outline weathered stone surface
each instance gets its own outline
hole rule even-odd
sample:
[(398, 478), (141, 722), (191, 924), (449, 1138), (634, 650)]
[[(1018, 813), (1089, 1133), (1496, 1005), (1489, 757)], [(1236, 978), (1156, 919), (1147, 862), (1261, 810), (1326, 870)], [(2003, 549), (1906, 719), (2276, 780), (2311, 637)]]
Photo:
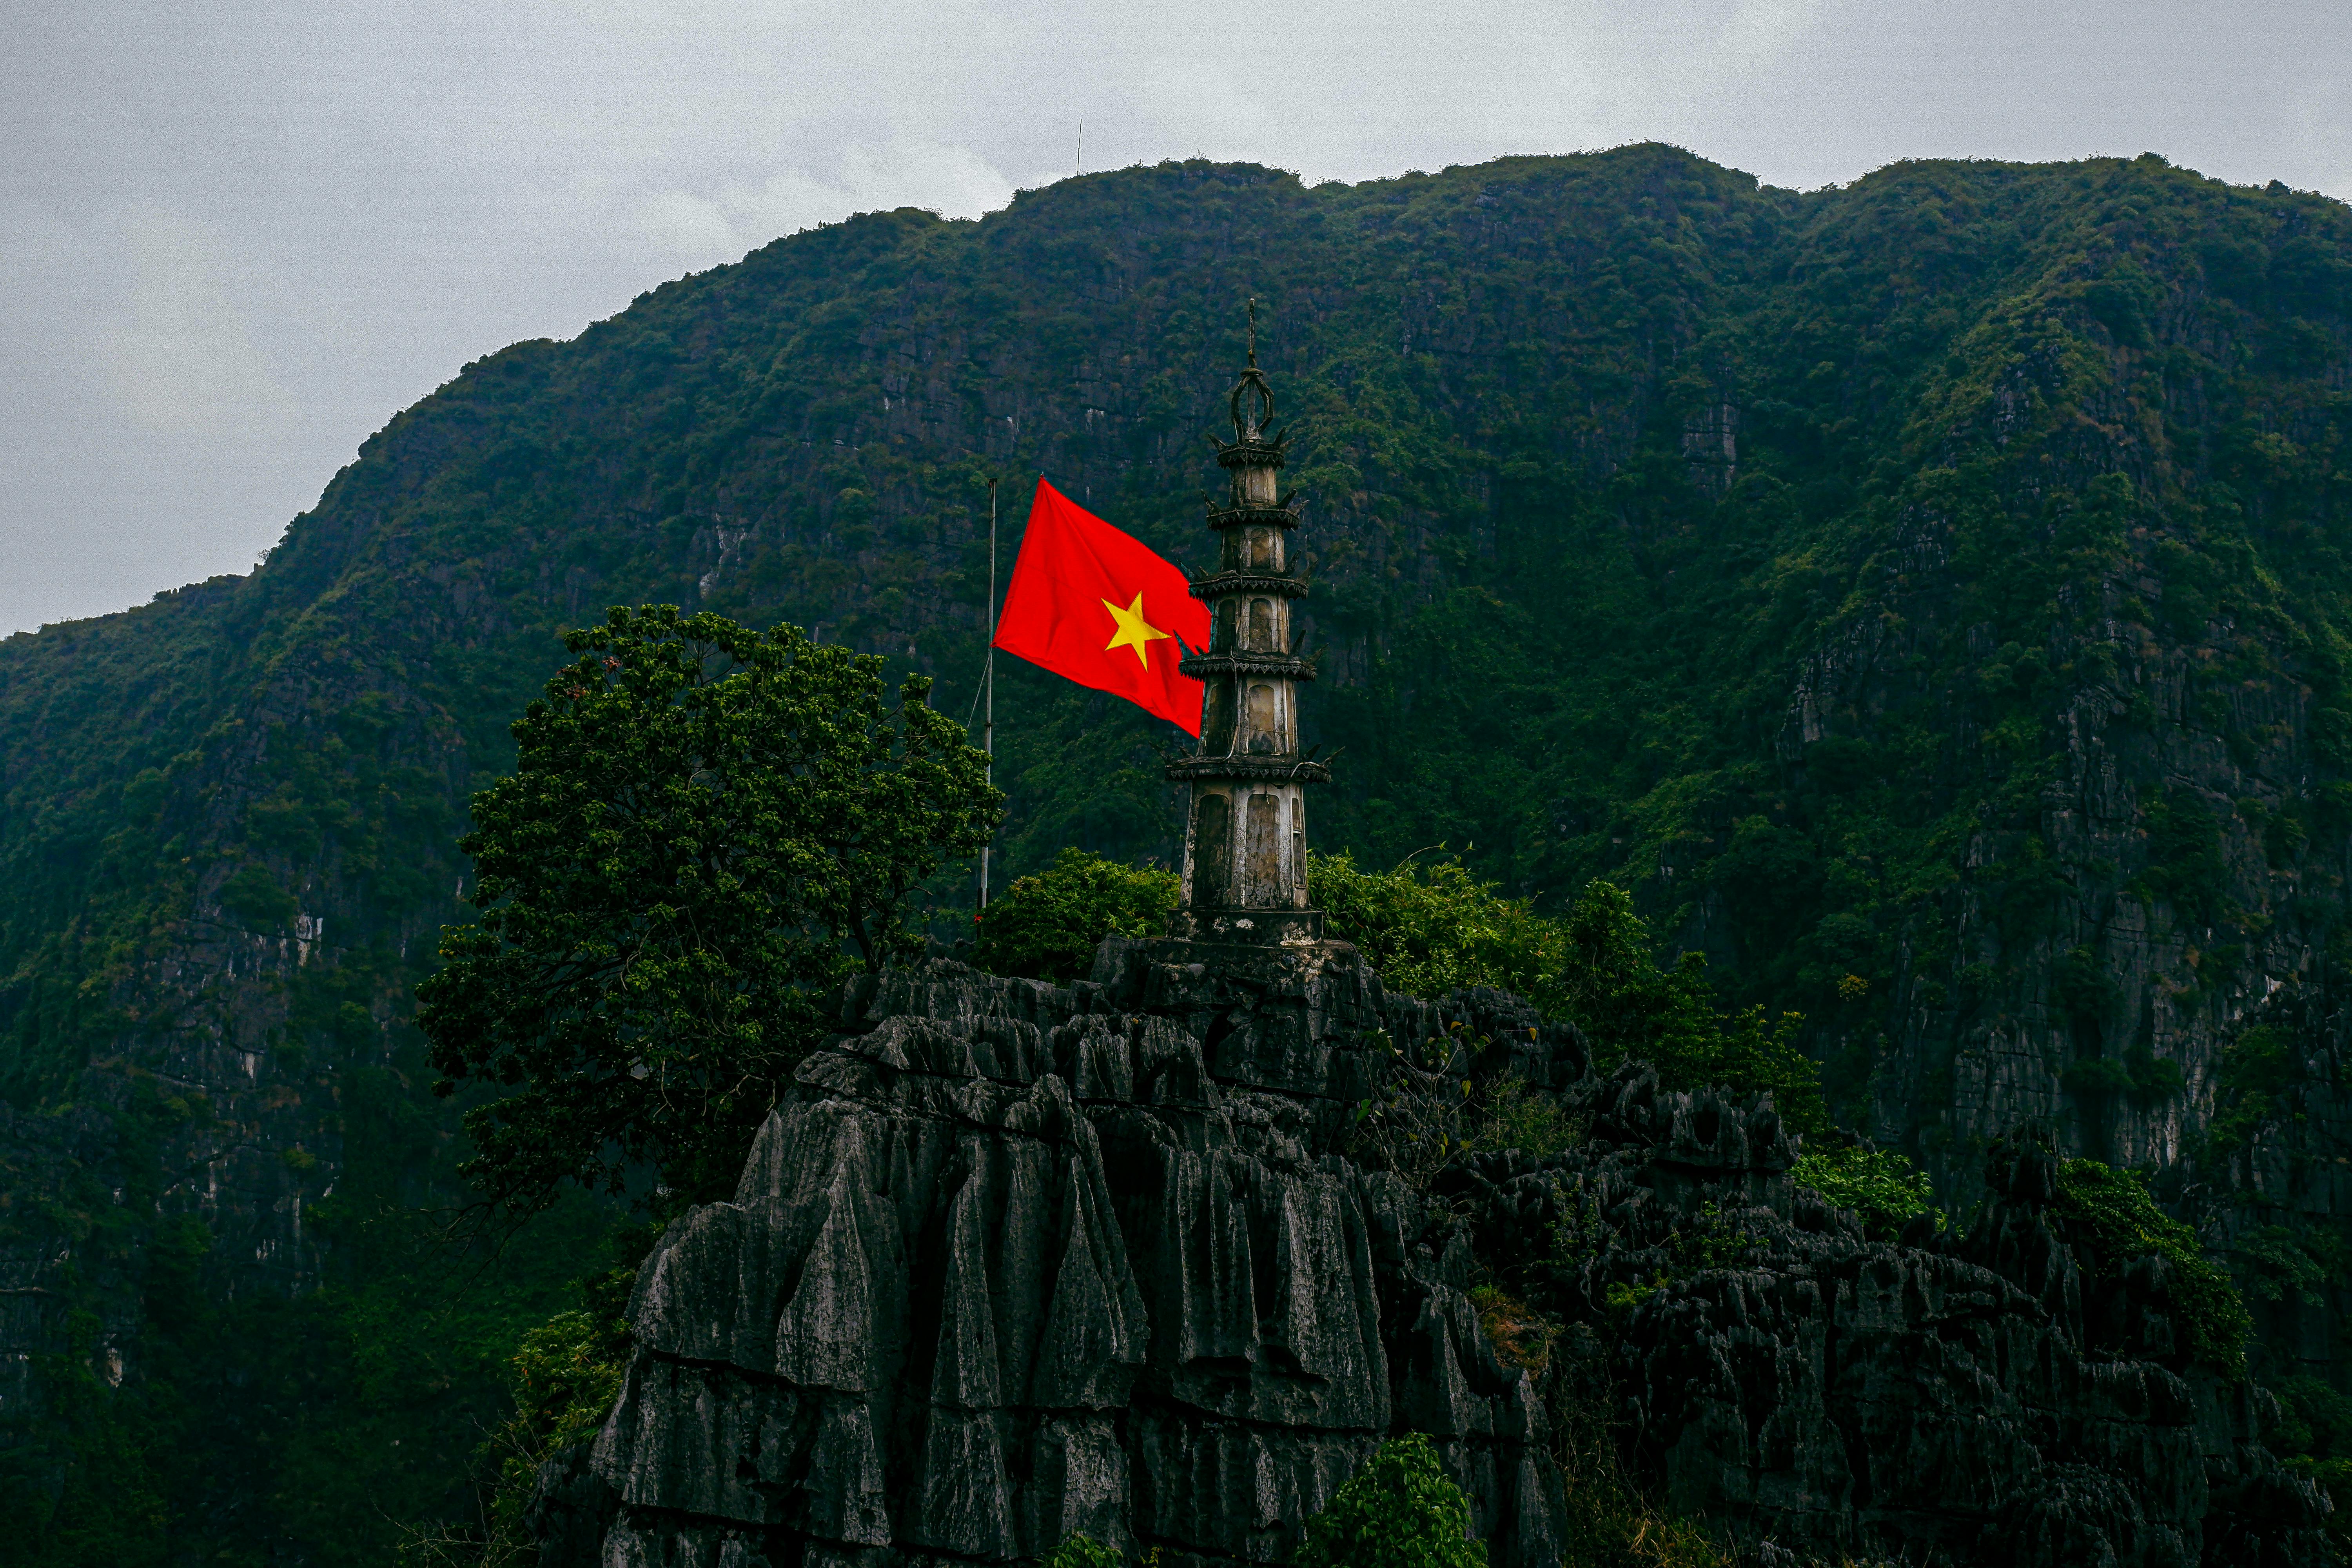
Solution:
[[(1076, 1529), (1132, 1552), (1160, 1547), (1186, 1561), (1272, 1563), (1386, 1434), (1427, 1431), (1465, 1488), (1497, 1568), (1549, 1568), (1559, 1556), (1562, 1498), (1549, 1413), (1560, 1399), (1604, 1399), (1636, 1472), (1667, 1506), (1732, 1533), (1763, 1563), (1880, 1556), (1948, 1564), (2315, 1565), (2321, 1500), (2261, 1447), (2267, 1396), (2191, 1362), (2174, 1338), (2162, 1270), (2149, 1262), (2095, 1291), (2045, 1215), (2055, 1166), (2038, 1145), (2002, 1146), (1987, 1176), (1994, 1198), (1958, 1234), (1916, 1223), (1897, 1246), (1875, 1241), (1789, 1176), (1799, 1150), (1767, 1100), (1664, 1091), (1638, 1063), (1596, 1079), (1581, 1038), (1498, 992), (1460, 993), (1435, 1006), (1390, 995), (1345, 946), (1282, 951), (1109, 942), (1091, 981), (1059, 989), (937, 963), (863, 981), (755, 1144), (735, 1198), (677, 1221), (641, 1273), (632, 1310), (637, 1344), (622, 1396), (596, 1442), (544, 1471), (533, 1519), (547, 1565), (885, 1563), (1034, 1557)], [(1380, 1082), (1389, 1037), (1423, 1040), (1454, 1027), (1490, 1044), (1475, 1071), (1510, 1071), (1561, 1095), (1585, 1132), (1562, 1154), (1471, 1153), (1445, 1167), (1430, 1199), (1347, 1154), (1348, 1106)], [(1498, 1361), (1465, 1290), (1494, 1276), (1569, 1326), (1544, 1384)]]
[[(1477, 1525), (1501, 1568), (1555, 1562), (1559, 1490), (1540, 1400), (1528, 1375), (1498, 1362), (1465, 1298), (1467, 1256), (1402, 1183), (1340, 1157), (1333, 1140), (1384, 1058), (1383, 1026), (1441, 1032), (1450, 1015), (1385, 994), (1352, 949), (1205, 950), (1181, 943), (1112, 944), (1092, 981), (1066, 988), (996, 979), (946, 962), (887, 973), (851, 988), (838, 1035), (814, 1055), (760, 1135), (732, 1202), (700, 1208), (674, 1225), (641, 1273), (631, 1309), (636, 1344), (622, 1396), (590, 1453), (549, 1466), (533, 1514), (546, 1563), (682, 1564), (1023, 1558), (1078, 1530), (1123, 1548), (1247, 1562), (1274, 1562), (1383, 1436), (1408, 1426), (1431, 1432), (1478, 1504)], [(1584, 1069), (1580, 1043), (1496, 993), (1457, 999), (1453, 1014), (1512, 1040), (1533, 1077), (1571, 1079)]]
[[(1991, 1201), (1967, 1228), (1946, 1236), (1916, 1223), (1900, 1246), (1865, 1240), (1853, 1220), (1789, 1181), (1790, 1145), (1767, 1101), (1736, 1106), (1712, 1091), (1665, 1094), (1634, 1064), (1570, 1095), (1589, 1119), (1590, 1136), (1568, 1152), (1539, 1163), (1517, 1154), (1469, 1155), (1440, 1176), (1439, 1189), (1468, 1220), (1482, 1257), (1530, 1257), (1532, 1237), (1567, 1223), (1574, 1239), (1557, 1259), (1521, 1274), (1532, 1296), (1562, 1315), (1610, 1326), (1581, 1340), (1593, 1378), (1613, 1392), (1637, 1464), (1670, 1506), (1751, 1541), (1833, 1561), (1848, 1555), (1948, 1563), (2171, 1565), (2322, 1563), (2320, 1498), (2260, 1446), (2266, 1395), (2190, 1361), (2174, 1341), (2159, 1269), (2136, 1267), (2117, 1289), (2092, 1291), (2042, 1209), (2055, 1190), (2053, 1157), (2035, 1144), (2004, 1146), (1990, 1163)], [(1649, 1289), (1629, 1310), (1608, 1304), (1611, 1286)]]

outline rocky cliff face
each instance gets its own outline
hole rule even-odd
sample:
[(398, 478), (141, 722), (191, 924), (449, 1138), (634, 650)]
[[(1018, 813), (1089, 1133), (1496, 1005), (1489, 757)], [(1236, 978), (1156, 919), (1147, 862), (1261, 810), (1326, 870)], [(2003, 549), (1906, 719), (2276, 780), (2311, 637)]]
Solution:
[(2344, 1325), (2352, 1316), (2352, 1279), (2342, 1267), (2344, 1251), (2331, 1240), (2352, 1215), (2352, 1061), (2347, 1061), (2347, 1007), (2341, 977), (2283, 984), (2248, 1015), (2239, 1033), (2237, 1081), (2215, 1096), (2226, 1132), (2192, 1168), (2171, 1182), (2183, 1208), (2202, 1217), (2209, 1238), (2241, 1259), (2241, 1276), (2262, 1335), (2256, 1355), (2266, 1381), (2324, 1375), (2340, 1364), (2345, 1352)]
[(1513, 1153), (1466, 1156), (1441, 1175), (1435, 1191), (1469, 1222), (1475, 1249), (1571, 1324), (1571, 1373), (1607, 1392), (1630, 1449), (1671, 1504), (1748, 1542), (1806, 1557), (2015, 1565), (2319, 1563), (2322, 1502), (2260, 1444), (2278, 1411), (2252, 1384), (2189, 1358), (2160, 1264), (2140, 1259), (2116, 1289), (2090, 1288), (2084, 1241), (2050, 1218), (2057, 1162), (2042, 1144), (2004, 1145), (1990, 1172), (1993, 1200), (1961, 1229), (1941, 1234), (1923, 1216), (1895, 1244), (1866, 1239), (1856, 1222), (1788, 1178), (1791, 1152), (1767, 1105), (1730, 1105), (1714, 1093), (1662, 1094), (1639, 1063), (1570, 1093), (1588, 1134), (1570, 1152), (1541, 1163)]
[[(1441, 1028), (1436, 1010), (1391, 999), (1349, 947), (1234, 952), (1150, 942), (1112, 955), (1106, 983), (1063, 989), (985, 976), (950, 963), (891, 973), (851, 994), (843, 1024), (763, 1129), (734, 1203), (703, 1207), (673, 1226), (641, 1273), (632, 1310), (637, 1346), (623, 1394), (581, 1473), (550, 1480), (543, 1561), (708, 1563), (856, 1559), (1002, 1561), (1045, 1552), (1075, 1530), (1129, 1552), (1160, 1546), (1189, 1558), (1270, 1562), (1389, 1431), (1429, 1431), (1478, 1500), (1477, 1525), (1505, 1568), (1555, 1563), (1559, 1488), (1533, 1381), (1498, 1360), (1468, 1303), (1469, 1250), (1410, 1189), (1334, 1152), (1349, 1105), (1370, 1090), (1381, 1028)], [(1528, 1047), (1547, 1064), (1580, 1065), (1574, 1037), (1554, 1032)]]
[[(1433, 1006), (1393, 997), (1343, 944), (1282, 952), (1113, 941), (1088, 982), (1063, 990), (939, 963), (864, 982), (761, 1135), (736, 1197), (677, 1221), (638, 1277), (626, 1386), (598, 1438), (546, 1467), (532, 1517), (549, 1566), (1008, 1560), (1044, 1553), (1071, 1531), (1192, 1562), (1273, 1562), (1385, 1434), (1432, 1433), (1500, 1568), (1549, 1568), (1566, 1535), (1555, 1416), (1574, 1405), (1612, 1417), (1634, 1462), (1678, 1510), (1703, 1514), (1767, 1563), (1864, 1554), (1986, 1565), (2316, 1563), (2321, 1502), (2259, 1445), (2267, 1401), (2246, 1383), (2191, 1365), (2173, 1335), (2160, 1268), (2142, 1266), (2113, 1300), (2088, 1301), (2075, 1253), (2044, 1220), (2055, 1164), (2039, 1144), (2008, 1152), (1993, 1177), (2000, 1198), (1965, 1236), (1876, 1243), (1787, 1176), (1795, 1151), (1769, 1104), (1662, 1092), (1639, 1063), (1597, 1079), (1580, 1039), (1499, 994), (1463, 994)], [(1583, 1132), (1565, 1153), (1459, 1155), (1424, 1193), (1349, 1156), (1349, 1113), (1391, 1070), (1382, 1036), (1490, 1041), (1463, 1072), (1514, 1072), (1563, 1099)], [(1540, 1373), (1498, 1356), (1465, 1292), (1500, 1279), (1557, 1315), (1565, 1337)]]

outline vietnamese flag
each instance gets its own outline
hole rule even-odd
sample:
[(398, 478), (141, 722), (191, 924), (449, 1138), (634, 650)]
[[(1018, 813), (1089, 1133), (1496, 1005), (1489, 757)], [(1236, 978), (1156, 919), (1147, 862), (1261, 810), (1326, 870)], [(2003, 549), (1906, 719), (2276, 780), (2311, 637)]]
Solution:
[(994, 639), (994, 646), (1087, 687), (1118, 695), (1199, 736), (1201, 727), (1203, 683), (1179, 673), (1180, 642), (1199, 652), (1208, 648), (1212, 626), (1208, 606), (1190, 595), (1185, 574), (1139, 541), (1077, 506), (1041, 478)]

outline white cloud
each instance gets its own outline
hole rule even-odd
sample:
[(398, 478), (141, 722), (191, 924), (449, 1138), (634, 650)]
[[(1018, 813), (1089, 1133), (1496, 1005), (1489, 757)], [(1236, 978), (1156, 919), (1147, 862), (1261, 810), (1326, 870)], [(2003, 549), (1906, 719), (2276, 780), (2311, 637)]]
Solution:
[(1208, 0), (1186, 8), (1022, 0), (415, 0), (386, 7), (232, 0), (173, 7), (146, 0), (0, 1), (0, 629), (108, 608), (210, 570), (242, 569), (374, 428), (466, 362), (522, 336), (569, 336), (658, 282), (856, 210), (911, 205), (969, 217), (1071, 169), (1080, 118), (1090, 171), (1206, 152), (1351, 181), (1519, 153), (1667, 139), (1783, 184), (1847, 180), (1902, 155), (2048, 158), (2155, 149), (2206, 174), (2352, 194), (2352, 9), (2324, 0), (2221, 9), (2196, 0), (1908, 0), (1895, 6), (1858, 0), (1459, 0), (1441, 9), (1396, 0)]
[(856, 209), (919, 206), (950, 218), (973, 218), (1007, 205), (1014, 192), (1011, 184), (992, 164), (968, 147), (950, 146), (924, 139), (900, 137), (883, 143), (862, 143), (851, 146), (845, 160), (843, 184)]
[(1713, 64), (1752, 72), (1782, 65), (1805, 35), (1820, 25), (1830, 7), (1819, 0), (1738, 0), (1713, 43)]
[(157, 206), (122, 212), (105, 226), (129, 263), (131, 277), (114, 312), (96, 324), (95, 349), (121, 405), (139, 426), (152, 431), (266, 433), (283, 429), (292, 411), (291, 399), (277, 380), (243, 310), (231, 296), (227, 279), (235, 265), (219, 237), (184, 215)]
[(846, 148), (836, 179), (826, 183), (797, 170), (772, 174), (757, 183), (727, 179), (702, 188), (676, 187), (649, 194), (635, 208), (635, 218), (649, 240), (679, 267), (696, 268), (736, 258), (773, 238), (864, 211), (915, 205), (949, 217), (976, 217), (1007, 204), (1013, 189), (1005, 177), (971, 149), (900, 136), (880, 144), (856, 143)]

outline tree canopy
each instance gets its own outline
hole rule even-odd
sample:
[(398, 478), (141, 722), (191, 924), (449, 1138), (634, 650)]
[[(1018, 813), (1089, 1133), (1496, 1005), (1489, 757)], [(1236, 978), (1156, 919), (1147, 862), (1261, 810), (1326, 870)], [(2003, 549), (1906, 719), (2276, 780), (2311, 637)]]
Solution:
[(1309, 856), (1309, 898), (1325, 911), (1333, 931), (1359, 947), (1393, 990), (1434, 996), (1457, 987), (1486, 984), (1537, 996), (1565, 958), (1558, 923), (1537, 915), (1528, 901), (1503, 898), (1493, 884), (1478, 879), (1458, 858), (1447, 856), (1416, 867), (1412, 857), (1386, 873), (1359, 867), (1351, 853)]
[(1181, 895), (1181, 879), (1158, 866), (1129, 867), (1076, 847), (1065, 847), (1047, 869), (1018, 879), (975, 919), (974, 963), (993, 973), (1060, 982), (1086, 973), (1097, 947), (1109, 934), (1135, 937), (1160, 934)]
[(418, 1018), (446, 1094), (470, 1079), (513, 1090), (467, 1112), (476, 1152), (467, 1173), (496, 1205), (539, 1207), (567, 1180), (618, 1192), (645, 1166), (681, 1195), (707, 1195), (730, 1187), (751, 1134), (818, 1031), (821, 999), (852, 971), (921, 947), (909, 921), (919, 887), (950, 858), (977, 851), (997, 819), (1002, 799), (959, 726), (926, 705), (927, 680), (910, 676), (890, 698), (880, 658), (813, 641), (790, 624), (756, 633), (721, 616), (659, 605), (613, 609), (605, 626), (567, 634), (568, 663), (515, 725), (517, 771), (473, 797), (474, 829), (460, 841), (476, 868), (478, 921), (445, 932), (445, 967), (420, 985)]
[(1292, 1560), (1296, 1568), (1482, 1568), (1487, 1561), (1485, 1543), (1471, 1538), (1468, 1499), (1442, 1468), (1431, 1439), (1422, 1433), (1409, 1433), (1388, 1441), (1339, 1488), (1327, 1507), (1306, 1521), (1305, 1537)]
[(1801, 1133), (1830, 1125), (1818, 1065), (1798, 1045), (1799, 1014), (1770, 1015), (1759, 1004), (1725, 1011), (1697, 953), (1684, 952), (1662, 965), (1655, 940), (1625, 889), (1600, 879), (1589, 883), (1563, 916), (1543, 915), (1528, 900), (1509, 899), (1452, 858), (1417, 867), (1410, 860), (1386, 872), (1364, 870), (1346, 853), (1309, 860), (1310, 895), (1328, 913), (1331, 933), (1360, 945), (1392, 988), (1429, 996), (1463, 986), (1491, 985), (1518, 992), (1583, 1028), (1604, 1068), (1630, 1058), (1649, 1060), (1670, 1089), (1716, 1086), (1744, 1093), (1769, 1090), (1784, 1121)]

